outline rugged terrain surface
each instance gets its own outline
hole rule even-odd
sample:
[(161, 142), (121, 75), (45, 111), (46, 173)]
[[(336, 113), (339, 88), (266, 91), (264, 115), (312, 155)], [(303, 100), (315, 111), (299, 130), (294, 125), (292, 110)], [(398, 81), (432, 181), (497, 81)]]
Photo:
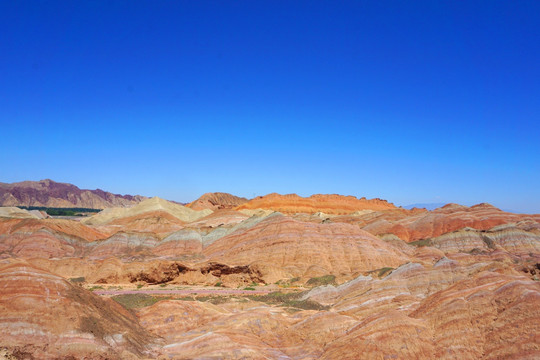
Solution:
[(146, 198), (139, 196), (113, 194), (99, 189), (95, 190), (88, 190), (80, 189), (75, 185), (64, 183), (60, 183), (47, 179), (39, 181), (26, 181), (15, 183), (0, 183), (0, 206), (31, 206), (48, 207), (85, 208), (102, 209), (112, 207), (135, 205)]
[(311, 213), (322, 212), (328, 214), (348, 214), (356, 211), (369, 210), (384, 210), (397, 208), (392, 204), (387, 202), (386, 200), (376, 199), (357, 198), (353, 196), (331, 195), (325, 195), (317, 194), (306, 198), (293, 194), (283, 195), (272, 193), (272, 194), (257, 197), (237, 207), (238, 210), (247, 209), (267, 209), (284, 213)]
[(540, 358), (540, 215), (510, 214), (487, 204), (468, 207), (452, 204), (434, 210), (397, 208), (382, 200), (369, 200), (333, 195), (318, 195), (308, 198), (274, 194), (244, 202), (226, 194), (207, 194), (186, 207), (157, 198), (148, 199), (128, 208), (115, 207), (83, 220), (44, 218), (43, 214), (10, 208), (0, 209), (0, 358), (23, 359), (85, 358), (92, 359), (530, 359)]

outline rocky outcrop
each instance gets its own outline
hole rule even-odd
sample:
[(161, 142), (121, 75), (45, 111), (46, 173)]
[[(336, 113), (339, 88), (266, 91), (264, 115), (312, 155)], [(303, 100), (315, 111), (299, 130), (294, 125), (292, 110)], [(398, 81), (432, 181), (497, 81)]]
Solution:
[(209, 209), (214, 211), (221, 209), (232, 209), (246, 203), (248, 199), (232, 195), (233, 194), (218, 192), (208, 193), (204, 194), (198, 199), (188, 204), (187, 206), (195, 210), (200, 210)]
[(294, 194), (282, 195), (275, 193), (257, 197), (237, 207), (236, 210), (249, 209), (267, 209), (288, 214), (301, 213), (313, 213), (322, 212), (328, 214), (347, 214), (363, 210), (384, 210), (397, 208), (393, 204), (381, 199), (375, 199), (357, 198), (353, 196), (331, 195), (324, 195), (318, 194), (305, 198)]
[(72, 207), (102, 209), (111, 207), (130, 206), (138, 203), (147, 198), (137, 195), (123, 195), (113, 194), (99, 189), (95, 190), (88, 190), (80, 189), (76, 186), (71, 184), (54, 182), (54, 181), (48, 179), (39, 181), (27, 181), (15, 183), (0, 183), (0, 206), (30, 206), (53, 207)]

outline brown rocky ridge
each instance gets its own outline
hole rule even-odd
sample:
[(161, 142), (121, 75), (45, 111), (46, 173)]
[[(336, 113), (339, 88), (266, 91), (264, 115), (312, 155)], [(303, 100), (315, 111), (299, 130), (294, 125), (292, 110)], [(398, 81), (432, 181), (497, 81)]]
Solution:
[(60, 183), (47, 179), (39, 181), (26, 181), (14, 183), (0, 183), (0, 206), (27, 206), (50, 207), (65, 207), (70, 208), (74, 207), (83, 208), (102, 209), (112, 207), (135, 205), (146, 198), (138, 195), (122, 195), (114, 194), (99, 189), (95, 190), (88, 190), (80, 189), (75, 185), (64, 183)]

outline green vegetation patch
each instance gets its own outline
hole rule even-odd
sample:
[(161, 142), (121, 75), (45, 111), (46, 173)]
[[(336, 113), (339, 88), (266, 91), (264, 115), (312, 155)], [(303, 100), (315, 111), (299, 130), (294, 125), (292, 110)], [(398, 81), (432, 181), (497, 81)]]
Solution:
[(326, 285), (336, 285), (335, 276), (333, 275), (326, 275), (319, 277), (315, 277), (308, 280), (306, 284), (314, 287)]
[(394, 269), (391, 267), (384, 267), (380, 269), (379, 268), (378, 275), (380, 277), (382, 277), (392, 271)]
[(367, 271), (366, 274), (372, 274), (377, 273), (378, 277), (382, 277), (386, 275), (393, 270), (395, 269), (391, 267), (382, 267), (384, 268), (374, 269), (376, 270)]
[(303, 292), (285, 293), (277, 292), (273, 292), (265, 295), (252, 295), (246, 296), (251, 300), (266, 303), (266, 304), (302, 310), (327, 310), (329, 307), (320, 304), (311, 300), (298, 300), (304, 294)]
[(145, 307), (150, 306), (161, 300), (165, 300), (164, 299), (145, 294), (124, 294), (115, 296), (111, 298), (123, 306), (128, 309), (136, 309)]
[(300, 279), (299, 277), (295, 277), (287, 280), (283, 279), (282, 280), (278, 280), (275, 284), (283, 288), (293, 287), (293, 283), (300, 281)]
[(55, 216), (82, 216), (87, 215), (84, 213), (96, 213), (101, 211), (101, 209), (81, 208), (53, 208), (49, 207), (27, 206), (18, 206), (18, 208), (29, 210), (34, 210), (45, 211), (48, 215)]
[(410, 245), (418, 247), (429, 246), (433, 245), (431, 239), (427, 238), (429, 239), (423, 239), (407, 243)]

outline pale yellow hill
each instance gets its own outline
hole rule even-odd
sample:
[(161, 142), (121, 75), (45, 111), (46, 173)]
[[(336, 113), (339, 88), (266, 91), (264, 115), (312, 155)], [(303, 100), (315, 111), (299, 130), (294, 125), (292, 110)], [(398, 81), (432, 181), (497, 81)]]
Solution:
[(0, 207), (0, 217), (14, 218), (31, 219), (39, 219), (44, 217), (42, 216), (38, 216), (39, 212), (31, 212), (27, 210), (18, 208), (16, 207)]
[(134, 216), (149, 212), (160, 211), (164, 211), (185, 222), (192, 222), (204, 217), (212, 213), (212, 210), (207, 209), (199, 211), (193, 210), (184, 206), (167, 201), (158, 197), (153, 197), (153, 198), (145, 200), (132, 207), (126, 208), (109, 208), (104, 210), (97, 214), (82, 221), (84, 224), (91, 225), (101, 225), (106, 224), (121, 218)]

